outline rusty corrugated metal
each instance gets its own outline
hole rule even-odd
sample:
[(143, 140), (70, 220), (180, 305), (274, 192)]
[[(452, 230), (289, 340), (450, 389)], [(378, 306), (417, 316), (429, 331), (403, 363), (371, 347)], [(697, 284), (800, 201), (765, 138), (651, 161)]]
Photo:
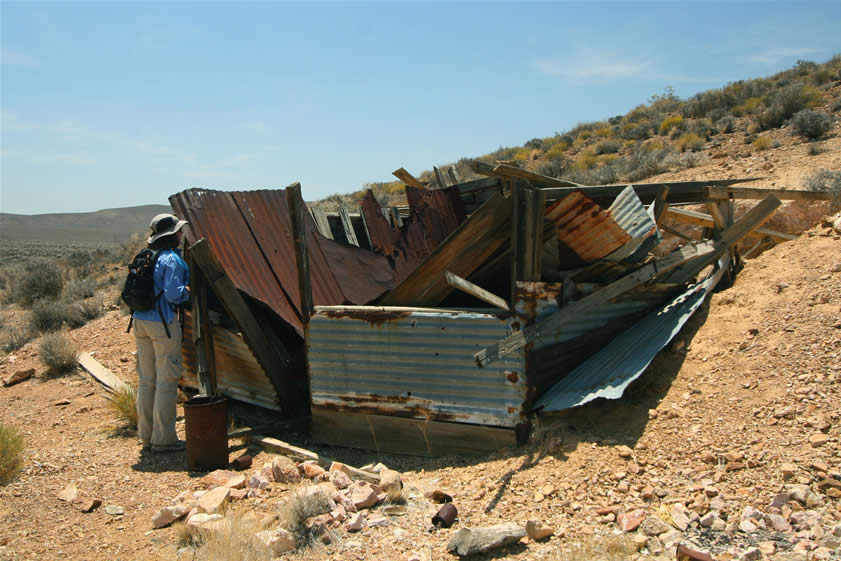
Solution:
[[(216, 361), (217, 387), (221, 393), (230, 397), (266, 408), (279, 411), (275, 391), (261, 366), (240, 334), (220, 326), (213, 326), (214, 353)], [(182, 351), (182, 381), (186, 386), (198, 389), (198, 381), (197, 377), (198, 365), (192, 338), (192, 322), (189, 312), (185, 317)]]
[(590, 198), (580, 191), (575, 191), (562, 199), (555, 202), (546, 209), (544, 215), (555, 224), (558, 230), (559, 240), (572, 250), (584, 263), (592, 263), (601, 259), (618, 249), (632, 239), (631, 235), (618, 225), (609, 212), (602, 209)]
[(511, 334), (511, 319), (493, 312), (389, 307), (319, 307), (311, 319), (306, 337), (312, 404), (337, 410), (402, 416), (420, 419), (452, 421), (513, 428), (526, 420), (522, 411), (528, 391), (521, 352), (504, 358), (490, 368), (478, 368), (472, 358), (474, 352)]

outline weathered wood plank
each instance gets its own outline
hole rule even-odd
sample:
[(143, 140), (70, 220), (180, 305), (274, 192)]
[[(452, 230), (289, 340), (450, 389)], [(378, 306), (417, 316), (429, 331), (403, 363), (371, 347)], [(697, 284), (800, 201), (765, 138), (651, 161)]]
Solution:
[(483, 455), (503, 448), (516, 446), (516, 432), (512, 429), (449, 422), (431, 421), (400, 417), (350, 412), (339, 412), (319, 407), (313, 407), (312, 441), (332, 445), (374, 450), (383, 453), (394, 453), (418, 456), (467, 455)]
[(830, 193), (826, 191), (807, 191), (784, 189), (753, 188), (709, 185), (705, 190), (705, 197), (711, 199), (763, 199), (770, 195), (774, 196), (781, 200), (805, 200), (809, 201), (826, 200), (830, 200)]
[(385, 305), (394, 305), (433, 306), (438, 305), (452, 290), (445, 277), (445, 271), (450, 270), (463, 278), (467, 278), (476, 269), (510, 237), (511, 200), (498, 192), (465, 221), (410, 273), (407, 278), (384, 297), (380, 304)]
[(503, 299), (488, 291), (456, 275), (449, 271), (445, 273), (448, 284), (487, 303), (506, 311), (511, 311), (508, 303)]
[(523, 348), (526, 344), (539, 338), (548, 338), (566, 322), (580, 316), (599, 304), (606, 302), (694, 258), (713, 253), (714, 245), (711, 241), (699, 244), (683, 246), (666, 256), (656, 259), (633, 272), (589, 295), (545, 317), (538, 322), (511, 335), (505, 339), (474, 354), (477, 365), (483, 367), (493, 362), (502, 356), (506, 356)]
[(305, 411), (306, 405), (293, 398), (299, 394), (292, 380), (288, 379), (282, 374), (290, 369), (291, 357), (286, 349), (281, 345), (272, 345), (260, 324), (253, 315), (246, 302), (222, 267), (206, 239), (202, 238), (188, 248), (189, 253), (202, 270), (210, 286), (225, 308), (227, 312), (239, 326), (245, 340), (265, 371), (277, 395), (278, 400), (285, 413), (289, 415), (296, 415)]
[[(714, 219), (711, 215), (692, 210), (669, 207), (666, 212), (670, 219), (680, 223), (690, 224), (708, 227), (714, 227), (715, 223)], [(770, 237), (779, 242), (790, 241), (798, 238), (798, 236), (760, 227), (748, 234), (748, 237)]]
[[(631, 184), (643, 204), (650, 204), (655, 200), (663, 186), (668, 186), (670, 190), (666, 202), (673, 203), (703, 202), (708, 198), (704, 188), (711, 186), (728, 186), (739, 183), (754, 181), (762, 178), (747, 178), (741, 179), (698, 181), (647, 183), (639, 183)], [(601, 186), (559, 187), (545, 188), (547, 201), (563, 198), (573, 191), (580, 190), (603, 207), (607, 206), (629, 185), (625, 183)]]
[[(254, 434), (249, 437), (250, 442), (266, 449), (289, 457), (295, 459), (306, 461), (315, 461), (324, 468), (328, 469), (334, 460), (303, 448), (298, 447), (277, 439), (257, 434)], [(373, 483), (379, 483), (379, 475), (359, 469), (345, 464), (348, 468), (355, 478), (364, 480)]]
[(542, 191), (530, 188), (524, 180), (514, 177), (512, 181), (512, 206), (511, 247), (513, 247), (511, 273), (511, 303), (515, 302), (516, 285), (517, 281), (540, 281), (541, 263), (543, 252), (543, 240), (545, 197)]
[(450, 166), (447, 170), (447, 174), (453, 186), (457, 186), (461, 182), (459, 178), (456, 170), (454, 166)]
[(120, 379), (92, 357), (90, 353), (82, 352), (79, 356), (78, 360), (80, 367), (89, 374), (110, 392), (131, 390), (131, 387)]
[(527, 181), (538, 187), (580, 187), (580, 184), (573, 182), (559, 179), (529, 171), (525, 169), (505, 164), (499, 164), (493, 168), (493, 174), (500, 177), (519, 178)]
[(393, 175), (402, 181), (407, 185), (421, 189), (427, 188), (417, 179), (410, 173), (402, 167), (392, 172), (392, 176)]
[(433, 171), (436, 178), (436, 180), (440, 189), (447, 187), (446, 181), (444, 180), (443, 176), (440, 171), (436, 166), (433, 166)]
[(312, 214), (318, 230), (322, 235), (330, 239), (333, 239), (333, 234), (328, 221), (326, 214), (323, 209), (317, 207), (312, 209)]
[(668, 207), (667, 199), (670, 189), (668, 185), (664, 185), (653, 202), (654, 207), (652, 212), (655, 223), (659, 225), (663, 215)]
[(340, 205), (338, 211), (345, 235), (347, 242), (351, 245), (359, 247), (359, 243), (349, 215), (344, 205)]
[(290, 214), (293, 240), (295, 250), (300, 298), (300, 310), (304, 325), (308, 322), (313, 310), (313, 299), (309, 265), (308, 248), (306, 234), (305, 212), (306, 206), (302, 197), (300, 183), (296, 182), (286, 188), (287, 202)]

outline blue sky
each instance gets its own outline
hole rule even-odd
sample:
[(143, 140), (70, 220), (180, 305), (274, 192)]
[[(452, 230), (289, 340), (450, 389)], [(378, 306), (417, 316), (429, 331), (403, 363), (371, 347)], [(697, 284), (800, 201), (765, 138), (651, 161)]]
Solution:
[(622, 114), (670, 85), (681, 98), (740, 79), (765, 76), (792, 66), (798, 58), (822, 62), (841, 52), (841, 2), (538, 2), (309, 2), (1, 2), (0, 7), (0, 182), (0, 212), (26, 214), (93, 211), (106, 208), (167, 202), (168, 196), (189, 187), (225, 189), (281, 188), (300, 180), (305, 200), (358, 190), (367, 182), (392, 180), (392, 170), (404, 166), (412, 173), (564, 131), (581, 122)]

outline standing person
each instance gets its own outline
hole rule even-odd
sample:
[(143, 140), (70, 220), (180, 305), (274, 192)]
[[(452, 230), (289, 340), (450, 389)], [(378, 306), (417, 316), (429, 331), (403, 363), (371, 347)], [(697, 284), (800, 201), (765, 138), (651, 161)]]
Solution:
[(135, 311), (133, 315), (135, 330), (139, 384), (137, 397), (138, 433), (145, 449), (154, 452), (167, 452), (183, 450), (186, 444), (177, 437), (175, 427), (178, 384), (181, 374), (181, 354), (182, 332), (176, 313), (177, 306), (185, 303), (190, 299), (189, 270), (181, 254), (182, 228), (187, 222), (169, 214), (158, 214), (151, 222), (152, 234), (147, 241), (150, 248), (159, 252), (153, 274), (156, 298), (155, 309), (142, 312)]

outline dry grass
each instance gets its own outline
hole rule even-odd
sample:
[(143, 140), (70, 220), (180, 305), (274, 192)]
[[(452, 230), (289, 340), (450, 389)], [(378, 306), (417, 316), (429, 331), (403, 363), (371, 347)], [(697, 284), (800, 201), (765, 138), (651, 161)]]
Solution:
[(307, 519), (330, 511), (329, 499), (324, 493), (316, 493), (308, 494), (299, 488), (290, 498), (280, 506), (279, 513), (282, 525), (295, 536), (298, 548), (310, 546), (318, 540), (318, 534), (314, 530), (306, 526)]
[(127, 386), (116, 391), (108, 397), (108, 408), (116, 418), (124, 423), (126, 429), (131, 432), (136, 431), (138, 419), (136, 405), (137, 392), (134, 387)]
[(17, 476), (23, 463), (24, 440), (20, 433), (14, 428), (0, 420), (0, 485), (6, 485), (14, 480)]
[(180, 528), (176, 528), (176, 535), (182, 547), (198, 547), (193, 558), (197, 561), (268, 561), (272, 558), (270, 550), (255, 537), (257, 533), (265, 529), (257, 517), (249, 513), (228, 516), (214, 525), (213, 530), (205, 533), (202, 537), (193, 537), (184, 525)]
[(79, 352), (75, 344), (66, 336), (60, 333), (51, 333), (43, 336), (39, 348), (39, 356), (42, 363), (48, 367), (48, 376), (58, 376), (69, 373), (75, 370), (78, 364), (78, 360)]

